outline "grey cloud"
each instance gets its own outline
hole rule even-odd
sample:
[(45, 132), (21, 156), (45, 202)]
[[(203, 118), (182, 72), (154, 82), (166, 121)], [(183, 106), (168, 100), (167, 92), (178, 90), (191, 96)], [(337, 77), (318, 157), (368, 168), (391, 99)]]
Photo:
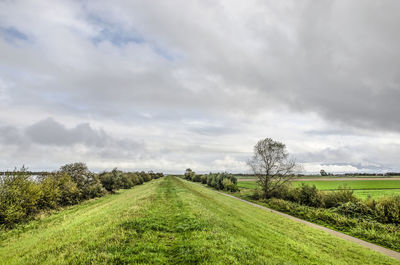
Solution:
[(203, 126), (199, 125), (200, 126), (193, 126), (189, 128), (188, 127), (189, 131), (193, 132), (197, 134), (211, 136), (216, 136), (232, 134), (240, 132), (238, 128), (234, 128), (230, 126), (217, 126), (207, 125)]
[(350, 165), (361, 170), (370, 171), (377, 171), (377, 172), (394, 170), (395, 171), (399, 169), (398, 164), (400, 157), (400, 144), (388, 144), (371, 142), (360, 145), (351, 145), (339, 147), (326, 148), (319, 151), (300, 153), (296, 153), (295, 156), (298, 161), (302, 163), (318, 163), (322, 165)]
[(355, 168), (361, 172), (366, 172), (366, 173), (370, 172), (377, 173), (383, 172), (383, 173), (387, 172), (391, 170), (391, 168), (383, 165), (373, 165), (357, 163), (322, 163), (321, 165), (323, 169), (323, 166), (351, 166)]
[(48, 118), (37, 122), (24, 128), (20, 128), (9, 126), (0, 127), (0, 143), (7, 145), (14, 145), (22, 148), (24, 146), (28, 147), (32, 144), (44, 146), (52, 146), (60, 148), (70, 147), (74, 145), (79, 144), (92, 148), (96, 153), (98, 148), (100, 154), (112, 153), (114, 149), (119, 151), (122, 155), (125, 151), (132, 152), (145, 150), (145, 144), (134, 139), (118, 138), (112, 136), (101, 129), (95, 129), (88, 123), (81, 123), (72, 128), (67, 128), (66, 126), (52, 118)]
[(24, 140), (24, 138), (20, 131), (16, 128), (12, 126), (2, 126), (4, 127), (0, 127), (0, 142), (6, 145), (23, 144)]
[(328, 119), (359, 127), (364, 127), (376, 130), (392, 130), (399, 131), (400, 118), (397, 114), (400, 97), (399, 89), (400, 85), (399, 73), (400, 55), (394, 48), (400, 44), (400, 38), (394, 31), (393, 25), (400, 23), (400, 18), (392, 11), (400, 7), (397, 1), (386, 1), (379, 4), (373, 1), (354, 1), (349, 4), (340, 1), (327, 4), (319, 3), (319, 12), (308, 13), (308, 18), (302, 22), (299, 38), (303, 43), (299, 48), (300, 62), (303, 62), (298, 69), (296, 77), (297, 81), (291, 92), (295, 95), (294, 104), (302, 108), (316, 111)]
[[(117, 117), (132, 113), (132, 106), (147, 109), (154, 104), (162, 109), (174, 108), (183, 113), (190, 109), (204, 109), (226, 112), (233, 109), (250, 113), (264, 111), (280, 105), (286, 106), (295, 111), (317, 112), (326, 119), (358, 127), (400, 131), (400, 123), (397, 104), (400, 99), (399, 85), (400, 54), (396, 51), (400, 43), (395, 25), (400, 24), (400, 19), (395, 12), (399, 4), (393, 0), (378, 4), (374, 1), (321, 1), (317, 4), (309, 1), (293, 1), (285, 8), (273, 2), (248, 2), (249, 11), (245, 12), (233, 5), (229, 10), (222, 1), (213, 4), (197, 2), (190, 6), (184, 4), (186, 12), (178, 14), (162, 4), (155, 5), (150, 2), (142, 5), (135, 1), (128, 3), (115, 3), (111, 6), (105, 2), (84, 4), (86, 9), (126, 32), (135, 31), (141, 37), (130, 45), (124, 45), (116, 54), (108, 48), (107, 41), (113, 42), (115, 37), (105, 34), (97, 47), (91, 47), (90, 43), (83, 45), (89, 58), (96, 58), (92, 66), (78, 60), (74, 63), (88, 65), (83, 68), (60, 68), (59, 62), (46, 61), (42, 72), (54, 78), (38, 85), (44, 94), (55, 94), (46, 102), (52, 108), (64, 107), (69, 111)], [(153, 50), (153, 43), (163, 43), (165, 47), (177, 50), (184, 55), (178, 62), (167, 62)], [(108, 24), (84, 21), (101, 32), (108, 29)], [(202, 22), (195, 22), (205, 10), (215, 10), (206, 15)], [(18, 93), (13, 98), (19, 98), (25, 103)], [(51, 102), (61, 102), (58, 106)], [(63, 98), (58, 96), (62, 90)]]
[[(15, 166), (27, 165), (37, 169), (55, 169), (61, 164), (76, 161), (90, 162), (94, 160), (108, 162), (104, 168), (112, 167), (108, 161), (125, 160), (135, 160), (147, 152), (145, 144), (140, 140), (115, 137), (100, 129), (95, 129), (88, 123), (81, 123), (71, 128), (67, 128), (66, 126), (52, 118), (47, 118), (31, 125), (25, 127), (19, 128), (12, 126), (6, 126), (0, 127), (0, 147), (8, 152), (1, 152), (0, 163), (0, 167), (5, 168), (11, 168)], [(93, 169), (101, 169), (103, 167), (97, 167)]]
[(300, 162), (306, 163), (315, 162), (323, 164), (324, 163), (335, 164), (340, 165), (353, 163), (352, 164), (358, 163), (359, 160), (354, 158), (354, 153), (353, 148), (349, 147), (343, 147), (341, 148), (326, 148), (322, 150), (318, 151), (302, 153), (296, 154), (296, 159)]
[[(76, 120), (94, 119), (100, 121), (112, 120), (121, 124), (133, 126), (139, 124), (149, 130), (157, 126), (162, 132), (145, 140), (157, 142), (159, 150), (167, 150), (170, 157), (176, 151), (179, 155), (195, 146), (199, 146), (197, 159), (209, 164), (212, 158), (203, 158), (207, 153), (229, 155), (233, 153), (233, 147), (243, 140), (267, 136), (275, 131), (273, 126), (266, 130), (256, 128), (247, 133), (245, 119), (252, 125), (257, 116), (279, 115), (282, 110), (287, 111), (287, 120), (301, 112), (306, 117), (316, 114), (329, 125), (329, 129), (306, 127), (305, 137), (319, 137), (315, 141), (322, 145), (324, 136), (348, 143), (346, 150), (336, 150), (336, 145), (321, 153), (299, 154), (299, 160), (358, 164), (361, 160), (372, 165), (372, 161), (391, 167), (395, 162), (386, 163), (376, 155), (383, 150), (370, 148), (367, 141), (380, 132), (400, 133), (400, 118), (398, 104), (400, 100), (400, 36), (398, 32), (400, 2), (392, 0), (378, 2), (371, 0), (341, 1), (245, 1), (188, 1), (179, 0), (171, 2), (147, 1), (46, 1), (33, 4), (24, 1), (0, 2), (0, 27), (2, 31), (0, 41), (0, 111), (5, 113), (10, 108), (39, 109), (37, 120), (50, 116), (66, 116)], [(78, 144), (95, 148), (97, 158), (135, 157), (130, 150), (145, 150), (147, 145), (139, 141), (116, 138), (111, 127), (99, 131), (84, 122), (70, 129), (55, 120), (47, 119), (22, 130), (11, 127), (1, 127), (0, 142), (8, 144), (23, 141), (45, 146), (66, 146)], [(351, 135), (369, 135), (363, 141), (364, 148), (351, 146)], [(4, 39), (5, 34), (22, 41), (25, 35), (35, 40), (20, 46)], [(225, 150), (208, 147), (216, 142), (222, 142)], [(183, 122), (186, 120), (208, 121), (199, 125)], [(288, 128), (275, 121), (276, 132)], [(164, 140), (165, 135), (178, 134), (175, 139)], [(299, 129), (288, 136), (296, 139)], [(116, 152), (115, 146), (121, 147), (124, 151)], [(368, 153), (360, 158), (359, 151)]]
[(305, 134), (312, 136), (327, 135), (325, 136), (334, 135), (344, 135), (342, 136), (349, 135), (353, 135), (356, 133), (347, 130), (335, 129), (326, 129), (324, 130), (310, 130), (305, 132)]
[(49, 118), (38, 122), (26, 128), (26, 135), (34, 142), (39, 144), (50, 145), (57, 145), (61, 146), (66, 145), (70, 145), (79, 143), (84, 144), (88, 146), (96, 146), (101, 147), (106, 145), (110, 138), (105, 132), (101, 130), (97, 131), (91, 128), (89, 124), (86, 123), (80, 124), (73, 128), (69, 129), (57, 122), (51, 118)]

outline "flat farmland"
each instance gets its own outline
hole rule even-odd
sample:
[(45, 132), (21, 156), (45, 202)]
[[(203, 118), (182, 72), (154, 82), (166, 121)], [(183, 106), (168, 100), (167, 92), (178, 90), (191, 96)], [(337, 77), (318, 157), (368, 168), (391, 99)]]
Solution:
[[(353, 179), (349, 180), (321, 180), (293, 181), (291, 185), (298, 186), (303, 184), (314, 185), (320, 190), (331, 191), (346, 187), (354, 190), (355, 195), (361, 198), (367, 198), (369, 195), (373, 198), (378, 198), (384, 196), (396, 195), (400, 195), (400, 180), (395, 179), (391, 180), (392, 179), (376, 180), (377, 179), (369, 180), (356, 180)], [(253, 189), (257, 187), (256, 181), (242, 181), (238, 180), (238, 186), (242, 188), (246, 188)]]

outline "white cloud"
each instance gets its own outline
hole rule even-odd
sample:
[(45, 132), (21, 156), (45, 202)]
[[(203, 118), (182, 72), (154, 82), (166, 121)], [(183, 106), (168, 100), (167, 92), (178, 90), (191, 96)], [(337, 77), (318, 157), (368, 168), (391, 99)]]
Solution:
[(323, 169), (328, 173), (336, 173), (355, 172), (363, 172), (362, 170), (356, 167), (349, 165), (325, 165), (310, 163), (305, 163), (301, 165), (303, 166), (305, 171), (308, 172), (315, 174), (319, 174), (320, 170)]
[(213, 162), (211, 168), (215, 170), (221, 170), (229, 172), (248, 172), (248, 168), (247, 164), (243, 161), (239, 161), (232, 157), (228, 155), (229, 156), (226, 156), (222, 159), (218, 159)]

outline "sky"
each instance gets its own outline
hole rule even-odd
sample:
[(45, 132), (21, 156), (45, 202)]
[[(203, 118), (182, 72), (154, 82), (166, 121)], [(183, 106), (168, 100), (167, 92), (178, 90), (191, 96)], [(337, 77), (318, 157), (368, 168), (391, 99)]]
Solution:
[(255, 0), (202, 0), (142, 1), (130, 0), (98, 1), (2, 0), (0, 4), (0, 169), (4, 170), (25, 165), (31, 170), (56, 170), (63, 164), (81, 161), (94, 171), (110, 170), (115, 167), (124, 170), (149, 170), (180, 174), (188, 167), (199, 173), (222, 171), (237, 173), (251, 173), (246, 163), (257, 141), (268, 137), (286, 144), (287, 151), (302, 167), (304, 173), (315, 173), (323, 169), (330, 173), (400, 171), (400, 50), (399, 17), (400, 1), (394, 0), (283, 1)]

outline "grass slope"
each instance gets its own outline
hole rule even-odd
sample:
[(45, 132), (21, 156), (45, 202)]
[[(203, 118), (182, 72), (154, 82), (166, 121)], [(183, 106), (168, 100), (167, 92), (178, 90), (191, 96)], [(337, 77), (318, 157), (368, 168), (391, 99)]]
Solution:
[(217, 264), (400, 264), (399, 262), (383, 255), (282, 217), (224, 196), (202, 186), (172, 177), (168, 177), (153, 181), (115, 195), (108, 196), (66, 209), (41, 220), (32, 222), (27, 226), (12, 230), (2, 234), (0, 244), (0, 261), (4, 264), (184, 264), (192, 263)]

